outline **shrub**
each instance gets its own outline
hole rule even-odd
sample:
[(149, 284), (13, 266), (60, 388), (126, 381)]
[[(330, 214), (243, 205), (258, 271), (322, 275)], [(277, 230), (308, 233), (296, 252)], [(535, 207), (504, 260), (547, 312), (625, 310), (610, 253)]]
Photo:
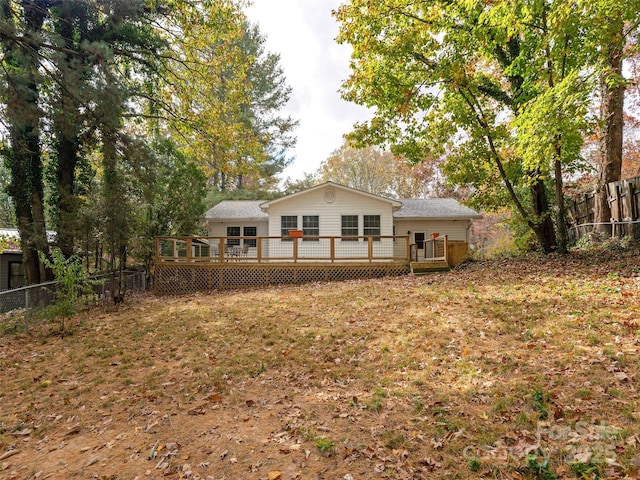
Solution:
[(47, 268), (51, 268), (56, 282), (55, 299), (55, 303), (48, 308), (52, 316), (60, 318), (60, 331), (64, 334), (65, 323), (65, 319), (69, 317), (75, 313), (77, 304), (82, 296), (92, 292), (91, 287), (99, 282), (89, 279), (87, 272), (83, 268), (81, 259), (75, 255), (66, 259), (59, 248), (52, 250), (50, 259), (41, 252), (39, 253), (41, 261)]

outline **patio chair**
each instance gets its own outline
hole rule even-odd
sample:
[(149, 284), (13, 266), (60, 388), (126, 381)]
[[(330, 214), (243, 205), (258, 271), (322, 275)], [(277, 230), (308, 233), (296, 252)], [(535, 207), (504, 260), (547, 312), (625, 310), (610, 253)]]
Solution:
[(241, 253), (240, 251), (240, 256), (246, 257), (248, 255), (249, 245), (250, 244), (245, 243), (242, 248)]

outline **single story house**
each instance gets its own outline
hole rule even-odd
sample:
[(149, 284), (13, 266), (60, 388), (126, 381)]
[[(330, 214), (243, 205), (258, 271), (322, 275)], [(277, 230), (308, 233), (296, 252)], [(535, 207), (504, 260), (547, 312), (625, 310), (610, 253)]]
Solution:
[[(250, 250), (256, 248), (256, 240), (251, 237), (287, 237), (291, 230), (302, 230), (303, 238), (301, 248), (319, 248), (311, 242), (318, 241), (315, 237), (343, 237), (334, 254), (340, 258), (342, 250), (345, 256), (358, 245), (357, 241), (369, 236), (376, 237), (408, 236), (410, 243), (415, 244), (419, 254), (423, 258), (430, 255), (428, 240), (434, 235), (447, 236), (449, 241), (469, 243), (469, 230), (473, 219), (482, 218), (478, 213), (450, 198), (422, 199), (391, 199), (361, 191), (332, 182), (327, 182), (272, 201), (223, 201), (207, 211), (203, 217), (210, 237), (227, 237), (227, 245), (236, 245)], [(377, 241), (375, 246), (377, 250), (405, 248), (391, 241)], [(291, 242), (273, 240), (270, 249), (273, 253), (277, 243), (278, 255), (282, 255), (282, 248), (291, 248)], [(365, 242), (361, 241), (360, 245), (365, 249)]]

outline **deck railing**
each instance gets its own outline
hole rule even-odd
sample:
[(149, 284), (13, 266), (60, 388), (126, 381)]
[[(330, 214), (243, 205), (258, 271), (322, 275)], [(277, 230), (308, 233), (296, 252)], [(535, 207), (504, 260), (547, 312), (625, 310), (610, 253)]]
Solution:
[(411, 261), (416, 262), (446, 262), (448, 259), (449, 240), (447, 235), (442, 235), (424, 241), (423, 245), (411, 244)]
[(408, 236), (354, 236), (350, 237), (330, 236), (305, 236), (301, 238), (284, 237), (156, 237), (156, 262), (184, 262), (189, 263), (198, 262), (221, 263), (233, 262), (264, 263), (291, 262), (295, 263), (314, 262), (338, 263), (345, 262), (410, 262), (410, 245)]
[(448, 235), (440, 235), (430, 240), (431, 244), (431, 261), (447, 261), (448, 257)]

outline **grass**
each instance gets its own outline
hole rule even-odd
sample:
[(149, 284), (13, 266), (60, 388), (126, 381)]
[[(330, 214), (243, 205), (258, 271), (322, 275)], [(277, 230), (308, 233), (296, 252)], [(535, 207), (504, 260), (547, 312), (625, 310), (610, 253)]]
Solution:
[[(144, 478), (149, 470), (159, 476), (177, 476), (188, 463), (193, 477), (265, 478), (273, 471), (283, 471), (283, 479), (329, 477), (392, 478), (466, 479), (487, 478), (634, 478), (636, 474), (640, 395), (634, 386), (640, 370), (638, 313), (640, 305), (637, 251), (608, 255), (601, 251), (596, 254), (575, 252), (567, 257), (537, 256), (473, 263), (447, 274), (271, 288), (257, 290), (158, 298), (151, 295), (132, 297), (122, 307), (90, 310), (69, 322), (71, 334), (62, 339), (44, 325), (26, 334), (19, 331), (20, 319), (0, 319), (0, 366), (0, 455), (18, 446), (22, 452), (3, 461), (2, 468), (25, 479), (33, 470), (58, 477)], [(157, 441), (157, 458), (148, 461), (147, 454)], [(168, 456), (166, 445), (179, 445), (178, 451)]]

